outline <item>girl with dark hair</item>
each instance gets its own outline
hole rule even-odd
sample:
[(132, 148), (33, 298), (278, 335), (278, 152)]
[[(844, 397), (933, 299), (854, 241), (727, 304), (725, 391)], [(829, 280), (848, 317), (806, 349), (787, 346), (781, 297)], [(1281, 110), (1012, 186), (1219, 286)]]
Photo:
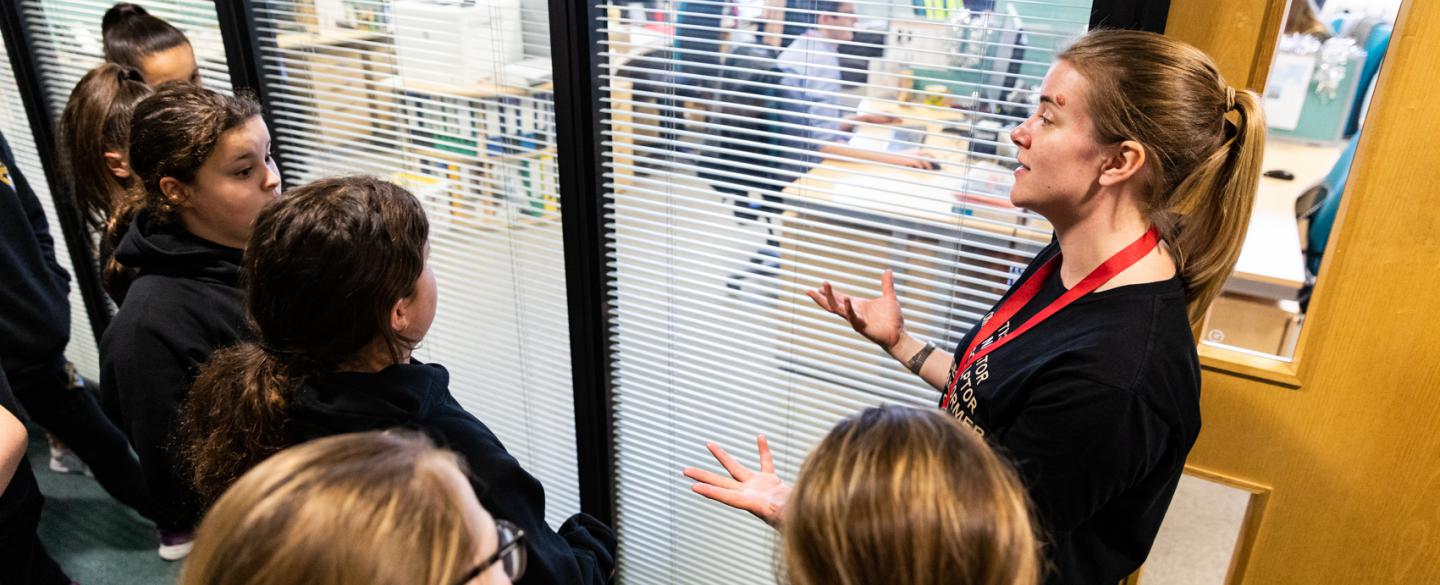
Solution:
[(162, 557), (172, 561), (185, 556), (201, 507), (180, 470), (171, 442), (181, 404), (194, 374), (214, 350), (237, 342), (245, 330), (240, 306), (239, 269), (242, 253), (259, 209), (279, 196), (280, 178), (270, 154), (270, 137), (257, 102), (246, 96), (229, 97), (182, 81), (164, 85), (137, 106), (131, 123), (130, 167), (140, 185), (115, 204), (105, 235), (115, 251), (104, 270), (104, 283), (121, 308), (102, 337), (100, 346), (102, 385), (136, 451), (155, 502)]
[(102, 38), (105, 61), (139, 69), (148, 85), (155, 86), (171, 81), (185, 81), (201, 85), (200, 73), (191, 43), (184, 33), (164, 20), (149, 14), (144, 8), (131, 3), (121, 2), (108, 9), (102, 20)]
[(181, 429), (197, 489), (208, 501), (218, 496), (245, 471), (285, 447), (321, 436), (394, 427), (418, 428), (465, 459), (473, 473), (476, 493), (486, 509), (524, 530), (529, 558), (526, 584), (606, 583), (614, 569), (615, 541), (609, 528), (582, 513), (572, 517), (557, 532), (546, 525), (544, 491), (539, 481), (525, 470), (484, 423), (463, 409), (449, 391), (449, 373), (440, 365), (415, 362), (410, 353), (427, 333), (436, 312), (437, 286), (428, 262), (428, 224), (419, 201), (399, 186), (373, 178), (348, 177), (320, 180), (295, 189), (260, 214), (245, 254), (245, 308), (259, 338), (216, 353), (197, 377), (185, 406)]
[[(72, 90), (60, 122), (60, 149), (77, 205), (88, 225), (94, 232), (102, 232), (116, 204), (136, 184), (129, 163), (129, 151), (131, 118), (136, 105), (153, 92), (137, 69), (113, 63), (105, 63), (89, 71)], [(102, 255), (102, 266), (109, 253)]]

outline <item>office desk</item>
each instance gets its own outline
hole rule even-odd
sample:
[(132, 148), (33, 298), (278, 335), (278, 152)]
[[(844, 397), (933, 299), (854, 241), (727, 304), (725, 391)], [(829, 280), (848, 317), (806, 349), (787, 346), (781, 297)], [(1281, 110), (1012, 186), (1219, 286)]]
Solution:
[(1295, 218), (1294, 204), (1300, 194), (1320, 181), (1331, 169), (1344, 148), (1343, 144), (1318, 146), (1278, 139), (1267, 140), (1262, 171), (1283, 169), (1296, 175), (1292, 182), (1262, 176), (1244, 244), (1233, 274), (1226, 284), (1225, 290), (1257, 297), (1280, 300), (1295, 300), (1304, 284), (1305, 276), (1301, 242)]
[[(929, 133), (923, 146), (943, 165), (938, 171), (900, 168), (867, 161), (825, 159), (781, 191), (793, 205), (831, 215), (963, 238), (968, 235), (1007, 242), (1007, 248), (1049, 242), (1051, 227), (1041, 218), (1012, 207), (1007, 196), (1011, 170), (994, 160), (970, 156), (968, 139), (940, 131), (945, 126), (967, 127), (963, 113), (949, 109), (864, 100), (856, 109), (861, 112), (889, 114), (899, 119), (895, 125), (925, 125)], [(890, 129), (885, 125), (859, 125), (851, 143), (888, 144)]]

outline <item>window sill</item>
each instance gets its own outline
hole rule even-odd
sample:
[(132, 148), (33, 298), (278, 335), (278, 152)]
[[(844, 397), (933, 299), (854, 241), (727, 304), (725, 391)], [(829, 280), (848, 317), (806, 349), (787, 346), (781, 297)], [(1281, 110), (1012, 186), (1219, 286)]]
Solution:
[(1197, 348), (1201, 365), (1203, 369), (1244, 377), (1290, 389), (1300, 389), (1302, 384), (1296, 363), (1284, 361), (1271, 357), (1262, 356), (1201, 343)]

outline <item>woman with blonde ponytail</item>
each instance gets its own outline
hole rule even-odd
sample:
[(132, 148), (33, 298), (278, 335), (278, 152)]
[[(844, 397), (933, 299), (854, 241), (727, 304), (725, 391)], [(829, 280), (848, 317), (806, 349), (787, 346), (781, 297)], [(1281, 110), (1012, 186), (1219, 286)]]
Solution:
[[(1198, 359), (1192, 332), (1232, 270), (1242, 245), (1258, 181), (1266, 125), (1255, 93), (1230, 86), (1205, 54), (1179, 41), (1144, 31), (1093, 31), (1060, 53), (1040, 89), (1040, 102), (1034, 114), (1011, 132), (1019, 151), (1011, 202), (1046, 217), (1055, 228), (1055, 241), (1043, 249), (996, 306), (946, 355), (907, 332), (890, 272), (883, 274), (880, 298), (858, 299), (837, 292), (827, 283), (809, 296), (941, 392), (940, 408), (985, 438), (1016, 462), (1034, 505), (1052, 568), (1046, 584), (1114, 584), (1138, 568), (1147, 556), (1200, 427)], [(735, 481), (697, 474), (695, 491), (775, 522), (781, 519), (787, 487), (771, 473), (752, 473), (736, 466)]]

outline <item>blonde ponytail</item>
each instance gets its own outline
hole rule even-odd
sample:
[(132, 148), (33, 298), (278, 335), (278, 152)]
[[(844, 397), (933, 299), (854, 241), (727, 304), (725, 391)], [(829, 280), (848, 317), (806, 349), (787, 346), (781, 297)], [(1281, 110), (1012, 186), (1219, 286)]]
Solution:
[(1234, 90), (1233, 121), (1227, 113), (1226, 126), (1230, 138), (1221, 148), (1213, 153), (1175, 189), (1174, 228), (1169, 240), (1184, 282), (1187, 296), (1187, 313), (1192, 326), (1201, 322), (1210, 304), (1219, 293), (1234, 268), (1245, 239), (1259, 181), (1265, 134), (1264, 114), (1258, 96), (1247, 90)]

